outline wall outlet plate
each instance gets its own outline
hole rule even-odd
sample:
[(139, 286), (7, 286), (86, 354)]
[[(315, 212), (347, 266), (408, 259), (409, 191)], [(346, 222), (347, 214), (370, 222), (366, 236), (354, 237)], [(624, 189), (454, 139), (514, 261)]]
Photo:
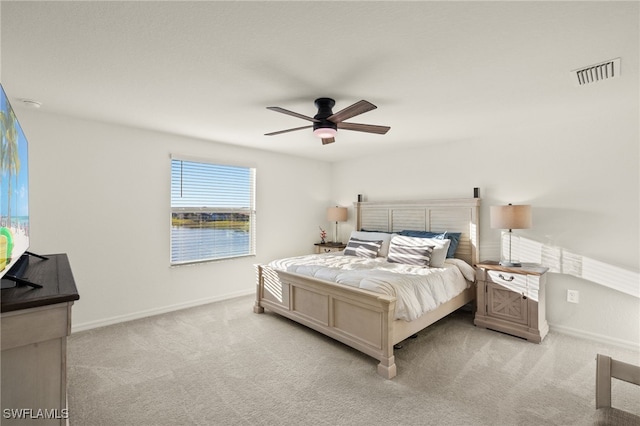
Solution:
[(579, 291), (575, 290), (567, 290), (567, 301), (571, 303), (579, 303)]

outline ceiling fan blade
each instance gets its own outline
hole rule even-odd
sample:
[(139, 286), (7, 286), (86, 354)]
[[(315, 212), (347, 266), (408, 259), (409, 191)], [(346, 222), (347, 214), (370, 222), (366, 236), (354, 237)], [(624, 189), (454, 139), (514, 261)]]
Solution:
[(339, 123), (345, 120), (355, 116), (372, 110), (377, 108), (376, 106), (365, 100), (361, 100), (350, 106), (345, 108), (339, 112), (335, 113), (327, 118), (330, 121), (334, 123)]
[(367, 124), (349, 123), (341, 122), (337, 124), (338, 129), (364, 132), (382, 134), (386, 134), (391, 128), (387, 126), (371, 125)]
[(310, 117), (291, 111), (278, 107), (266, 107), (267, 109), (285, 114), (304, 119), (309, 121), (316, 122), (320, 122), (317, 119)]
[(322, 144), (324, 145), (328, 144), (333, 143), (335, 142), (335, 138), (323, 138), (322, 140)]
[(305, 129), (311, 128), (314, 126), (312, 125), (308, 125), (310, 126), (305, 126), (278, 131), (265, 134), (267, 136), (271, 136), (289, 132)]

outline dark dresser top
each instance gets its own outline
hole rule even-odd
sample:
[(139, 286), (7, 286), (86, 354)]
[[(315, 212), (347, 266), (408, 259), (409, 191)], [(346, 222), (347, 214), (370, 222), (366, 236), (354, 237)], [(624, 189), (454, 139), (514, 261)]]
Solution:
[(7, 312), (79, 300), (79, 295), (75, 283), (68, 258), (66, 254), (43, 255), (48, 259), (44, 260), (31, 256), (23, 278), (43, 286), (42, 288), (34, 288), (24, 285), (0, 290), (0, 312)]

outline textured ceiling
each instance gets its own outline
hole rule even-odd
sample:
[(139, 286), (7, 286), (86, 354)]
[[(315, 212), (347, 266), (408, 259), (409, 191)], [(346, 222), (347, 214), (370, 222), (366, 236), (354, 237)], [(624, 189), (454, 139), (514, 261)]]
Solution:
[[(599, 83), (594, 87), (578, 87), (571, 78), (571, 70), (621, 56), (623, 75), (638, 76), (638, 2), (626, 2), (92, 2), (1, 2), (1, 80), (11, 98), (33, 98), (43, 103), (41, 110), (227, 143), (254, 147), (332, 161), (415, 145), (480, 140), (502, 132), (524, 131), (543, 122), (582, 120), (598, 112), (594, 101), (609, 97), (628, 99), (624, 94), (639, 87), (628, 78)], [(311, 116), (315, 115), (314, 98), (333, 97), (337, 102), (334, 112), (364, 98), (379, 108), (347, 121), (392, 126), (386, 136), (340, 130), (335, 144), (324, 146), (307, 130), (268, 137), (264, 133), (307, 125), (306, 121), (267, 110), (266, 106), (277, 106)]]

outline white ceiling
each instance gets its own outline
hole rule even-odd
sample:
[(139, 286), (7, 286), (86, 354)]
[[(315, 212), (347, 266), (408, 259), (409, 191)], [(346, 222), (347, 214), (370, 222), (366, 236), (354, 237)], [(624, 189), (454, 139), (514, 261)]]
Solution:
[[(1, 78), (11, 99), (32, 98), (42, 102), (42, 111), (69, 115), (331, 161), (415, 145), (477, 140), (517, 127), (521, 132), (544, 121), (566, 120), (568, 110), (576, 117), (595, 110), (588, 97), (619, 96), (631, 87), (637, 90), (637, 83), (604, 82), (599, 89), (579, 88), (570, 77), (571, 70), (621, 56), (623, 75), (638, 75), (638, 2), (224, 2), (1, 2)], [(267, 110), (266, 106), (278, 106), (310, 116), (315, 115), (314, 98), (333, 97), (337, 102), (334, 112), (364, 98), (379, 108), (347, 121), (392, 126), (387, 136), (340, 130), (335, 144), (324, 146), (307, 130), (268, 137), (264, 133), (311, 124), (306, 121)]]

